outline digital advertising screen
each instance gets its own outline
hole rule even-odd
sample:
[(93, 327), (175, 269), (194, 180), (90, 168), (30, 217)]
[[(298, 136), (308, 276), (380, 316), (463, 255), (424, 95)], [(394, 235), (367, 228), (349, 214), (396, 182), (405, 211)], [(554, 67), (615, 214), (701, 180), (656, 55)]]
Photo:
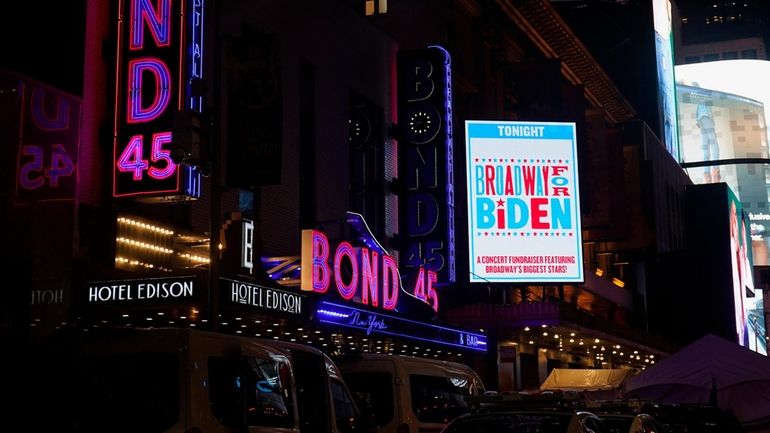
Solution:
[(494, 121), (470, 120), (466, 122), (466, 143), (468, 199), (469, 282), (584, 282), (582, 255), (580, 209), (575, 123)]
[(743, 210), (740, 202), (733, 192), (728, 187), (728, 198), (731, 258), (731, 264), (733, 280), (733, 292), (736, 334), (737, 343), (759, 353), (767, 355), (765, 335), (765, 326), (763, 300), (763, 293), (761, 288), (755, 288), (753, 278), (752, 251), (750, 245), (749, 224), (747, 216)]
[(662, 140), (668, 151), (675, 159), (679, 160), (679, 138), (676, 132), (677, 127), (676, 122), (677, 118), (676, 109), (675, 86), (675, 71), (673, 59), (672, 8), (671, 0), (652, 0), (656, 58), (660, 120)]
[(728, 60), (676, 66), (678, 119), (681, 148), (681, 158), (692, 181), (696, 184), (725, 182), (736, 195), (748, 217), (754, 265), (770, 265), (770, 194), (767, 186), (770, 181), (770, 166), (760, 160), (768, 158), (767, 110), (770, 103), (770, 86), (765, 85), (766, 77), (770, 76), (770, 62), (758, 60)]

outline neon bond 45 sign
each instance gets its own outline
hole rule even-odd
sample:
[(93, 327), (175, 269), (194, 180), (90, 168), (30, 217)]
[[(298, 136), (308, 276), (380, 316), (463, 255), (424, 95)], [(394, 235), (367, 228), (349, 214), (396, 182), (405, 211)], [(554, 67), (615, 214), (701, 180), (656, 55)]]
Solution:
[[(395, 259), (386, 253), (382, 254), (375, 249), (363, 247), (354, 247), (350, 242), (342, 240), (333, 251), (329, 240), (323, 232), (310, 229), (302, 231), (301, 289), (325, 295), (331, 287), (336, 288), (336, 292), (344, 301), (352, 301), (365, 305), (391, 311), (396, 309), (401, 291), (401, 279)], [(439, 303), (438, 294), (434, 288), (437, 278), (436, 272), (420, 267), (413, 279), (410, 295), (431, 306), (434, 311), (438, 311)]]
[[(113, 179), (113, 193), (116, 197), (148, 194), (153, 195), (180, 192), (180, 170), (171, 157), (174, 141), (172, 130), (174, 113), (189, 108), (200, 110), (200, 104), (189, 97), (185, 83), (188, 79), (199, 78), (200, 40), (202, 25), (202, 0), (121, 0), (119, 4), (116, 85), (115, 129)], [(188, 64), (199, 65), (197, 70), (188, 68)]]

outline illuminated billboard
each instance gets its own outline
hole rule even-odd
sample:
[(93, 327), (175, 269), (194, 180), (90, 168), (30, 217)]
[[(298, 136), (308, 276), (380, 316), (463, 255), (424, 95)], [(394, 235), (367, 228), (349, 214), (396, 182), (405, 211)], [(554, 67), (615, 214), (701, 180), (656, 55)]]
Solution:
[(736, 338), (739, 344), (755, 351), (766, 355), (765, 325), (763, 301), (763, 293), (761, 288), (755, 288), (753, 279), (752, 250), (749, 246), (748, 224), (747, 217), (734, 193), (728, 187), (728, 197), (730, 237), (732, 279), (736, 333)]
[(727, 183), (740, 201), (749, 218), (754, 265), (770, 265), (770, 197), (768, 186), (770, 179), (770, 167), (761, 160), (768, 158), (768, 133), (766, 123), (770, 101), (770, 88), (764, 83), (770, 74), (770, 62), (754, 60), (729, 60), (676, 66), (678, 115), (682, 162), (693, 182), (697, 184), (720, 182)]
[(484, 121), (466, 121), (466, 139), (470, 282), (580, 282), (584, 280), (583, 268), (575, 128), (575, 123)]
[(657, 73), (660, 122), (663, 142), (668, 152), (678, 160), (680, 151), (676, 120), (677, 120), (675, 94), (675, 70), (673, 64), (672, 10), (671, 0), (652, 0)]

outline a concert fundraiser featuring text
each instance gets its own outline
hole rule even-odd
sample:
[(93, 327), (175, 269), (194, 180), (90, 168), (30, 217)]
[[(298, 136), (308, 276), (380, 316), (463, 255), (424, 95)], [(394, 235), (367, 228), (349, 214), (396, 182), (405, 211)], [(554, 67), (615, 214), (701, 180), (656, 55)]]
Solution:
[(577, 155), (574, 123), (490, 121), (466, 121), (466, 138), (470, 282), (584, 282), (582, 258)]

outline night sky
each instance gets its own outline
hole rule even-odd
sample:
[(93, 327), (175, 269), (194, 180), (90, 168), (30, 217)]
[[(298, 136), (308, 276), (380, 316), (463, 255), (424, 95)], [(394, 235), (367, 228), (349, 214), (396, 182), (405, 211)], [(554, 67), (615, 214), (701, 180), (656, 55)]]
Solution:
[(19, 1), (6, 2), (0, 15), (0, 66), (22, 74), (76, 95), (82, 95), (83, 52), (85, 20), (85, 0), (67, 0), (51, 2)]
[[(22, 1), (6, 2), (0, 15), (0, 65), (76, 95), (82, 95), (82, 71), (86, 0), (65, 0), (50, 2)], [(603, 64), (608, 60), (606, 56), (613, 57), (628, 47), (628, 24), (617, 19), (617, 12), (641, 0), (630, 0), (619, 2), (590, 2), (574, 1), (557, 1), (553, 3), (562, 12), (566, 13), (569, 22), (588, 46), (595, 48), (591, 38), (600, 39), (605, 51), (600, 50), (594, 54)], [(770, 23), (770, 0), (747, 0), (748, 8), (743, 8), (746, 20), (757, 22), (766, 32)], [(603, 20), (602, 31), (596, 31), (597, 27), (591, 26), (589, 32), (581, 32), (580, 24), (574, 21), (584, 10), (579, 5), (594, 5), (590, 8), (593, 20)], [(709, 0), (675, 0), (684, 13), (693, 13), (714, 2)], [(720, 39), (719, 32), (711, 28), (705, 33), (711, 38)], [(743, 27), (730, 25), (718, 30), (725, 31), (729, 27)]]

